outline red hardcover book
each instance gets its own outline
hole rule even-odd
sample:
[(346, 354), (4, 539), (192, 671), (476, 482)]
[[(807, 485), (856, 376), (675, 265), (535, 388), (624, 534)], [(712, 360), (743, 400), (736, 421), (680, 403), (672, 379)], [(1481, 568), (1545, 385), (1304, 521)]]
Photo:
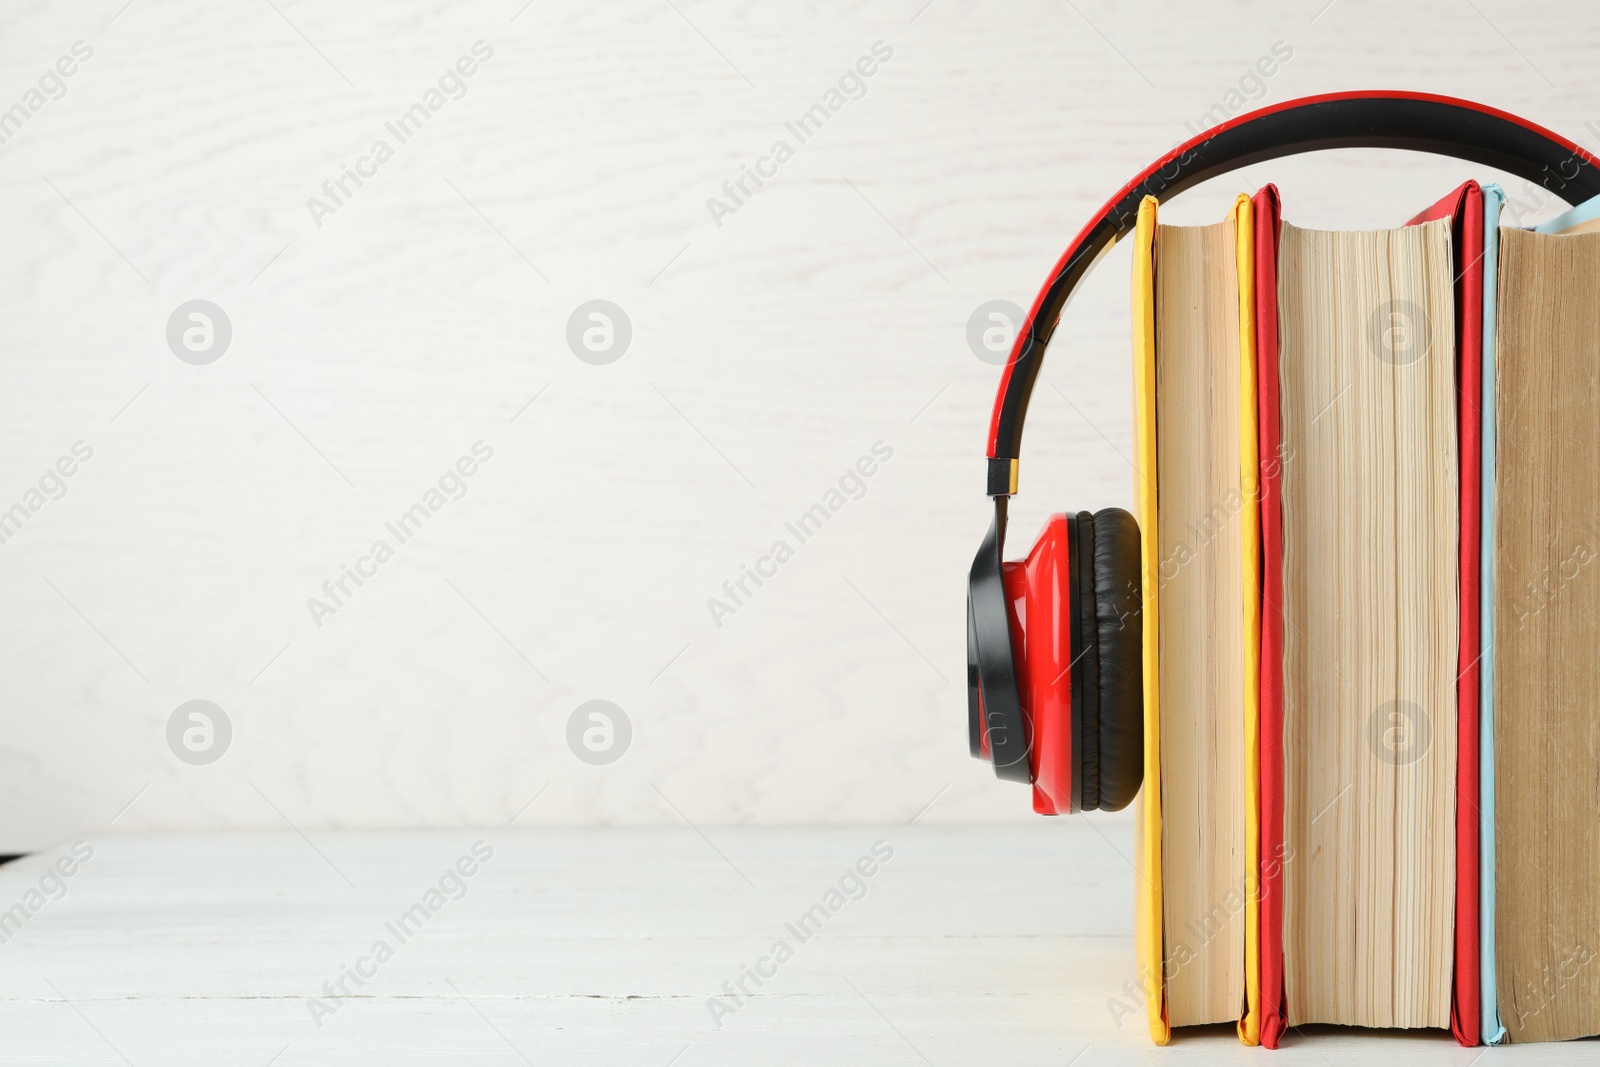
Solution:
[(1456, 380), (1460, 460), (1459, 643), (1457, 690), (1457, 727), (1458, 749), (1456, 812), (1455, 966), (1450, 1029), (1460, 1044), (1471, 1047), (1479, 1043), (1481, 1012), (1479, 925), (1479, 688), (1481, 505), (1481, 416), (1484, 224), (1483, 197), (1477, 182), (1468, 182), (1413, 219), (1410, 224), (1446, 219), (1452, 221), (1452, 244), (1456, 259)]
[[(1460, 477), (1460, 543), (1457, 705), (1458, 729), (1456, 824), (1455, 956), (1450, 1029), (1460, 1044), (1477, 1045), (1480, 1028), (1479, 893), (1479, 722), (1479, 561), (1481, 549), (1481, 386), (1484, 220), (1481, 187), (1469, 181), (1410, 222), (1452, 221), (1452, 244), (1456, 257), (1456, 372)], [(1262, 1016), (1261, 1045), (1276, 1049), (1287, 1026), (1283, 947), (1283, 604), (1278, 307), (1278, 244), (1281, 204), (1276, 188), (1268, 184), (1255, 196), (1256, 238), (1261, 557), (1260, 760), (1260, 923)]]
[(1253, 197), (1256, 243), (1257, 354), (1260, 556), (1263, 570), (1258, 582), (1262, 593), (1259, 704), (1260, 778), (1259, 907), (1260, 983), (1262, 1012), (1260, 1041), (1265, 1048), (1277, 1048), (1286, 1026), (1282, 932), (1283, 898), (1282, 892), (1283, 812), (1282, 542), (1278, 306), (1278, 251), (1281, 205), (1276, 187), (1268, 184)]

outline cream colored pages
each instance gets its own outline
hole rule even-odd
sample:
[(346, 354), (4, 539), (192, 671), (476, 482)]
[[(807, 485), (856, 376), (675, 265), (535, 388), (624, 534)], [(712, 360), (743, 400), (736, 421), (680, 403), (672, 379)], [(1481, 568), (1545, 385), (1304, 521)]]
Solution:
[(1444, 221), (1369, 233), (1320, 232), (1282, 225), (1280, 251), (1280, 362), (1283, 463), (1285, 898), (1284, 937), (1288, 1020), (1380, 1027), (1447, 1027), (1452, 986), (1456, 737), (1458, 474), (1454, 388), (1454, 312), (1449, 223)]
[(1497, 339), (1497, 395), (1495, 683), (1496, 979), (1500, 1019), (1514, 1042), (1560, 1040), (1600, 1033), (1600, 787), (1596, 783), (1600, 743), (1600, 501), (1600, 234), (1547, 236), (1503, 228)]
[(1163, 821), (1163, 898), (1169, 1022), (1173, 1026), (1236, 1021), (1242, 1015), (1245, 984), (1245, 826), (1243, 605), (1246, 586), (1242, 572), (1240, 461), (1240, 336), (1234, 224), (1226, 221), (1205, 227), (1159, 226), (1156, 239), (1156, 388), (1159, 537), (1161, 745)]

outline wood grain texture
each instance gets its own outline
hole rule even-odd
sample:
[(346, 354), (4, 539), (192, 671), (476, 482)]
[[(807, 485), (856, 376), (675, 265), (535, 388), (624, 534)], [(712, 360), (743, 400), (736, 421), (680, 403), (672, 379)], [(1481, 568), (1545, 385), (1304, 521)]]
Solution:
[[(1027, 304), (1069, 238), (1102, 200), (1221, 103), (1278, 40), (1293, 54), (1239, 102), (1393, 83), (1488, 100), (1594, 145), (1600, 16), (1567, 2), (1480, 14), (1455, 2), (1263, 5), (829, 0), (800, 4), (618, 0), (209, 4), (196, 0), (19, 0), (0, 9), (0, 108), (11, 106), (79, 39), (95, 53), (0, 149), (0, 509), (11, 506), (79, 439), (96, 457), (0, 551), (0, 849), (30, 849), (79, 832), (169, 827), (426, 826), (502, 822), (550, 783), (525, 820), (570, 824), (679, 822), (752, 824), (906, 819), (943, 791), (928, 820), (1029, 820), (1025, 800), (965, 755), (960, 580), (985, 523), (980, 455), (997, 371), (967, 348), (968, 316), (996, 297)], [(1132, 502), (1125, 249), (1078, 294), (1036, 393), (1014, 527), (1024, 537), (1050, 512)], [(1239, 191), (1277, 180), (1293, 218), (1324, 226), (1389, 226), (1481, 167), (1355, 151), (1253, 168), (1188, 195), (1165, 219), (1212, 222)], [(479, 439), (496, 458), (334, 617), (314, 626), (307, 600)], [(895, 458), (720, 629), (705, 606), (880, 439)], [(305, 206), (479, 39), (495, 56), (319, 229)], [(706, 206), (880, 39), (895, 55), (748, 203), (716, 225)], [(621, 704), (634, 724), (633, 750), (609, 768), (581, 764), (564, 743), (567, 716), (596, 696)], [(605, 368), (580, 363), (564, 342), (573, 309), (598, 296), (625, 307), (635, 335), (625, 358)], [(174, 308), (193, 297), (216, 301), (232, 319), (232, 348), (206, 368), (174, 359), (163, 334)], [(202, 697), (230, 715), (233, 747), (209, 768), (179, 763), (163, 739), (173, 709)], [(1551, 214), (1512, 181), (1513, 205)]]
[[(145, 833), (89, 837), (75, 847), (92, 855), (0, 948), (0, 1003), (6, 1015), (6, 1063), (231, 1067), (556, 1062), (599, 1065), (1072, 1063), (1145, 1064), (1154, 1056), (1138, 1000), (1128, 900), (1135, 876), (1124, 849), (1111, 845), (1098, 815), (1004, 827), (711, 828), (704, 839), (688, 828), (516, 829), (503, 826), (470, 831)], [(1382, 1061), (1401, 1067), (1462, 1064), (1462, 1052), (1444, 1032), (1404, 1034), (1313, 1028), (1274, 1055), (1293, 1065)], [(1179, 1031), (1160, 1062), (1233, 1065), (1266, 1053), (1244, 1049), (1229, 1026)], [(785, 927), (823, 899), (874, 845), (892, 853), (803, 944)], [(401, 943), (390, 927), (475, 848), (490, 853)], [(0, 867), (0, 905), (10, 908), (72, 845)], [(770, 973), (732, 1013), (713, 1016), (707, 1005), (757, 965)], [(1571, 1062), (1572, 1047), (1511, 1046), (1494, 1054), (1511, 1064)], [(347, 969), (367, 972), (347, 999), (326, 991)], [(780, 938), (795, 949), (781, 966), (760, 963)], [(372, 946), (392, 942), (393, 956), (377, 964)], [(313, 1021), (311, 1001), (335, 1008)]]

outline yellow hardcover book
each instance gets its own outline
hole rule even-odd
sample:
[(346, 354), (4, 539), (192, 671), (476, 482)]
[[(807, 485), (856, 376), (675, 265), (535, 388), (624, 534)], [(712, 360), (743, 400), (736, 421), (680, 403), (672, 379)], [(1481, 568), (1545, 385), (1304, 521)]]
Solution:
[(1241, 540), (1243, 572), (1246, 587), (1243, 608), (1245, 674), (1244, 713), (1246, 797), (1245, 953), (1246, 1011), (1238, 1026), (1239, 1037), (1248, 1045), (1258, 1045), (1260, 1036), (1260, 824), (1259, 696), (1260, 682), (1260, 570), (1256, 304), (1255, 297), (1255, 238), (1252, 200), (1240, 193), (1231, 216), (1235, 225), (1239, 305), (1240, 367), (1240, 438)]
[(1244, 1044), (1260, 1043), (1259, 922), (1259, 565), (1254, 227), (1252, 202), (1241, 195), (1224, 221), (1203, 228), (1157, 225), (1157, 201), (1147, 197), (1137, 218), (1132, 286), (1138, 500), (1141, 533), (1145, 722), (1145, 787), (1139, 821), (1138, 956), (1152, 1038), (1165, 1045), (1173, 1027), (1233, 1021)]
[(1132, 316), (1138, 512), (1141, 546), (1143, 712), (1144, 718), (1144, 775), (1137, 822), (1136, 948), (1140, 978), (1146, 992), (1146, 1004), (1151, 1037), (1157, 1045), (1166, 1045), (1170, 1037), (1166, 1004), (1162, 891), (1162, 828), (1159, 705), (1158, 523), (1156, 482), (1155, 331), (1154, 249), (1157, 226), (1157, 199), (1148, 196), (1141, 202), (1136, 224), (1132, 278)]

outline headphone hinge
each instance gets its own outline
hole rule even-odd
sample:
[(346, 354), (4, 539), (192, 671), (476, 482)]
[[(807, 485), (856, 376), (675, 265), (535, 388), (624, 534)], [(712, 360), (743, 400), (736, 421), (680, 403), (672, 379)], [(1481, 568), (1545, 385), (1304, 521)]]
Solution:
[(1014, 458), (992, 458), (987, 459), (987, 483), (986, 494), (991, 497), (1008, 497), (1017, 493), (1018, 475), (1018, 460)]

